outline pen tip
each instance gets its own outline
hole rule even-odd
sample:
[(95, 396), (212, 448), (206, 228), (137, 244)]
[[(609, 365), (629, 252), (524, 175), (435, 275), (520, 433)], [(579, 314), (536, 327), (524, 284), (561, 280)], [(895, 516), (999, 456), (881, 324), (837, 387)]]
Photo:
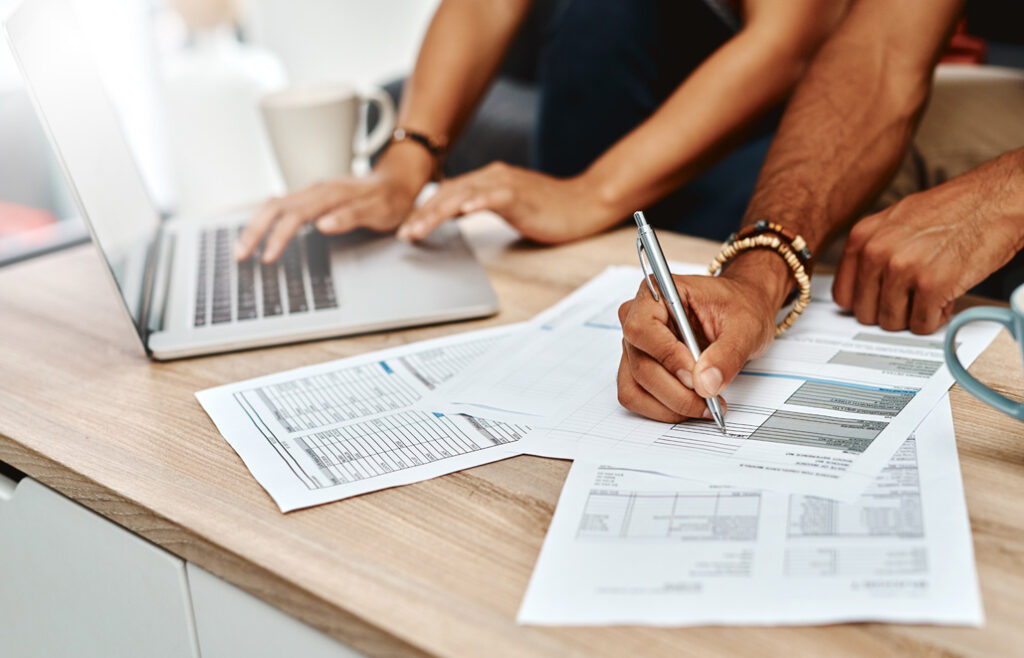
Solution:
[(709, 410), (714, 421), (721, 431), (725, 434), (726, 430), (724, 422), (724, 416), (720, 404), (716, 398), (709, 401)]

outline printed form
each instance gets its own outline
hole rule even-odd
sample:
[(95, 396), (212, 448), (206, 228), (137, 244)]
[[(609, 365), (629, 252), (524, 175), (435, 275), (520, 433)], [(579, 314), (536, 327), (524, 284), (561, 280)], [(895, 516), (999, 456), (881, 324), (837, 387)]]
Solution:
[(659, 625), (742, 624), (820, 624), (855, 621), (981, 625), (983, 617), (949, 404), (946, 397), (911, 436), (907, 437), (869, 488), (855, 502), (845, 503), (817, 497), (715, 485), (579, 458), (570, 471), (518, 617), (520, 623), (558, 625), (638, 624)]
[[(610, 269), (531, 323), (520, 335), (427, 398), (430, 409), (530, 425), (536, 429), (516, 447), (526, 454), (573, 459), (584, 449), (619, 451), (615, 464), (644, 468), (655, 459), (674, 475), (731, 484), (852, 500), (868, 486), (900, 445), (946, 392), (953, 381), (944, 365), (941, 334), (923, 337), (864, 326), (830, 302), (831, 277), (817, 277), (814, 299), (799, 321), (760, 358), (750, 361), (725, 392), (727, 434), (708, 420), (694, 420), (674, 425), (647, 420), (623, 409), (617, 399), (616, 374), (621, 352), (621, 330), (616, 312), (621, 302), (634, 296), (643, 278), (639, 267)], [(967, 365), (979, 355), (999, 330), (993, 325), (974, 325), (961, 331), (958, 354)], [(695, 265), (672, 268), (693, 273)]]
[(416, 409), (414, 403), (458, 373), (517, 328), (501, 327), (442, 338), (280, 373), (197, 392), (196, 397), (230, 445), (283, 512), (333, 501), (384, 488), (412, 483), (519, 454), (514, 447), (529, 429), (520, 424), (487, 421), (464, 415), (449, 415)]

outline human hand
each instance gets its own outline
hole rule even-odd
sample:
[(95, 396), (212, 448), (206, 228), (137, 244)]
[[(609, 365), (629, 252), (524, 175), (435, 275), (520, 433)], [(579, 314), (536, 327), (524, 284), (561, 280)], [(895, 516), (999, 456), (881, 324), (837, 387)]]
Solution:
[(266, 202), (242, 232), (235, 247), (235, 258), (242, 261), (250, 256), (262, 239), (267, 236), (261, 260), (267, 263), (275, 261), (283, 252), (289, 241), (304, 224), (314, 222), (319, 231), (329, 234), (344, 233), (360, 227), (381, 231), (392, 231), (404, 220), (412, 208), (419, 191), (428, 179), (431, 163), (412, 160), (416, 155), (389, 148), (373, 172), (365, 178), (345, 178), (317, 183), (309, 187)]
[(860, 323), (875, 324), (886, 330), (908, 329), (917, 334), (930, 334), (949, 319), (955, 300), (1002, 266), (1024, 247), (1024, 208), (1011, 197), (1021, 197), (1019, 185), (1007, 184), (1013, 176), (999, 171), (1005, 164), (1005, 156), (929, 190), (909, 196), (888, 208), (857, 223), (851, 231), (833, 286), (833, 298), (840, 307), (852, 311)]
[(494, 163), (478, 170), (442, 182), (434, 195), (412, 213), (399, 229), (398, 237), (409, 240), (421, 240), (444, 222), (461, 215), (487, 209), (501, 216), (526, 238), (539, 242), (552, 244), (568, 242), (599, 231), (613, 224), (618, 218), (601, 209), (593, 191), (585, 189), (585, 182), (580, 178), (560, 179), (502, 163)]
[[(690, 417), (710, 417), (704, 399), (716, 396), (732, 381), (748, 360), (762, 354), (774, 337), (776, 313), (788, 288), (787, 272), (776, 267), (782, 261), (776, 255), (750, 252), (746, 265), (750, 265), (767, 255), (777, 260), (769, 269), (761, 268), (759, 282), (730, 269), (717, 278), (702, 276), (673, 276), (698, 341), (708, 343), (696, 364), (687, 346), (679, 339), (664, 303), (653, 299), (646, 283), (642, 283), (635, 299), (622, 305), (619, 310), (624, 339), (617, 380), (619, 402), (627, 409), (655, 420), (674, 423)], [(750, 267), (748, 272), (757, 272), (758, 267)], [(781, 281), (773, 278), (780, 271)]]

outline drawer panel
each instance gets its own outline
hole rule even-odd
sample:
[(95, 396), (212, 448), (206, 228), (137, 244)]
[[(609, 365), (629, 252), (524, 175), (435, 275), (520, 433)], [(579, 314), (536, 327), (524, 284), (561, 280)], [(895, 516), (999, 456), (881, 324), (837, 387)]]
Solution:
[(8, 477), (0, 481), (0, 654), (22, 658), (64, 656), (107, 658), (114, 657), (199, 657), (183, 561), (32, 479), (27, 476), (15, 484)]
[(226, 582), (191, 563), (186, 563), (195, 615), (200, 647), (203, 658), (278, 658), (282, 656), (301, 656), (305, 658), (362, 658), (360, 654), (242, 590)]

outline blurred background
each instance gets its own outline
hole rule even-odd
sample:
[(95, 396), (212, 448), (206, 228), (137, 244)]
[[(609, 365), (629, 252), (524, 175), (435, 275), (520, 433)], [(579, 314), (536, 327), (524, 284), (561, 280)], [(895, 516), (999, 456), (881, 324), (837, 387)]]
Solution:
[[(66, 0), (77, 14), (153, 198), (163, 214), (205, 215), (284, 191), (262, 125), (257, 103), (264, 94), (290, 85), (341, 82), (362, 90), (385, 84), (395, 98), (412, 65), (427, 24), (440, 0)], [(88, 239), (5, 43), (0, 46), (0, 265)], [(547, 25), (562, 0), (538, 0), (507, 54), (495, 84), (447, 157), (444, 172), (453, 176), (496, 159), (524, 166), (529, 162), (528, 150), (536, 105), (535, 70)], [(970, 88), (988, 90), (976, 102), (985, 103), (1006, 97), (1007, 77), (997, 71), (990, 83), (978, 63), (1024, 69), (1024, 35), (1017, 22), (1007, 22), (999, 2), (968, 0), (965, 10), (971, 36), (959, 31), (951, 41), (944, 61), (974, 67)], [(932, 102), (944, 94), (958, 109), (968, 95), (960, 72), (944, 92), (940, 74)], [(0, 0), (1, 21), (21, 0)], [(970, 112), (946, 112), (971, 122)], [(954, 130), (946, 122), (938, 130)]]
[[(364, 90), (408, 72), (437, 0), (69, 0), (79, 17), (155, 202), (163, 212), (202, 214), (281, 192), (281, 184), (260, 121), (255, 101), (265, 93), (293, 83), (344, 82)], [(0, 45), (0, 265), (88, 238), (24, 88), (8, 47)], [(18, 4), (17, 0), (0, 0), (0, 21)]]

